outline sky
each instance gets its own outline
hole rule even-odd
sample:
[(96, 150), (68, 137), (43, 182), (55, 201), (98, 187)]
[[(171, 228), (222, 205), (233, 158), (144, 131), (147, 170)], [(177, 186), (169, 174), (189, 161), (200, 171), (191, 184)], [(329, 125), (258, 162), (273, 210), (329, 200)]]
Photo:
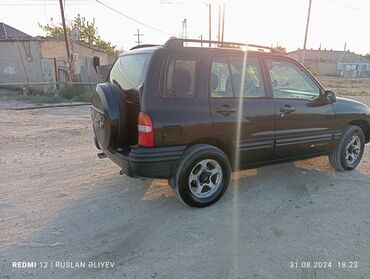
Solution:
[[(103, 3), (132, 18), (145, 24), (144, 26), (110, 9), (94, 0), (65, 0), (65, 10), (66, 20), (70, 21), (78, 14), (89, 19), (95, 18), (100, 36), (125, 50), (135, 46), (137, 38), (133, 35), (140, 29), (142, 43), (153, 44), (162, 44), (171, 36), (180, 36), (183, 18), (187, 18), (187, 32), (189, 38), (208, 38), (208, 2), (212, 5), (212, 39), (217, 39), (218, 15), (218, 7), (220, 3), (226, 2), (225, 23), (225, 40), (270, 46), (279, 44), (290, 51), (303, 47), (304, 36), (309, 0), (224, 0), (207, 0), (203, 1), (189, 0), (136, 0), (132, 1), (106, 0), (98, 0)], [(370, 53), (370, 0), (312, 0), (311, 17), (307, 43), (307, 47), (316, 49), (321, 45), (321, 49), (343, 50), (346, 42), (347, 50), (362, 54)], [(45, 35), (38, 25), (50, 23), (52, 17), (54, 25), (60, 23), (61, 19), (58, 0), (0, 0), (0, 21), (5, 23), (33, 36), (40, 35)]]

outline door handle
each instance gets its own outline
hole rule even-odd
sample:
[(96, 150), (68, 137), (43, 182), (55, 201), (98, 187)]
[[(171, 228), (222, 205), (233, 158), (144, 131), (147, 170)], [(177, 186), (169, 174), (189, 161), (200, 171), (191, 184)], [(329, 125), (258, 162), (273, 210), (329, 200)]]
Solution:
[(231, 107), (227, 105), (224, 105), (220, 108), (216, 108), (216, 112), (219, 113), (220, 113), (224, 115), (229, 115), (236, 112), (236, 108), (231, 108)]
[(280, 107), (280, 112), (284, 114), (290, 114), (294, 112), (295, 112), (295, 108), (289, 105), (284, 105), (286, 106)]

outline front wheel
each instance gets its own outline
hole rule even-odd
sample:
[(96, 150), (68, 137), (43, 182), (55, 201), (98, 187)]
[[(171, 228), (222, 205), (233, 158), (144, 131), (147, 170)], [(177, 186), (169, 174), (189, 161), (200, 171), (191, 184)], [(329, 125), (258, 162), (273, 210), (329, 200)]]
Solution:
[(196, 207), (203, 207), (211, 205), (221, 198), (225, 192), (229, 184), (231, 173), (231, 168), (229, 160), (223, 151), (213, 146), (204, 144), (197, 144), (187, 149), (179, 163), (177, 169), (174, 179), (174, 190), (177, 197), (184, 203), (189, 206)]
[(329, 161), (333, 168), (339, 171), (348, 170), (352, 170), (356, 168), (360, 162), (364, 151), (365, 141), (365, 137), (363, 131), (360, 127), (353, 125), (347, 125), (344, 130), (341, 138), (339, 142), (336, 147), (335, 151), (329, 155)]

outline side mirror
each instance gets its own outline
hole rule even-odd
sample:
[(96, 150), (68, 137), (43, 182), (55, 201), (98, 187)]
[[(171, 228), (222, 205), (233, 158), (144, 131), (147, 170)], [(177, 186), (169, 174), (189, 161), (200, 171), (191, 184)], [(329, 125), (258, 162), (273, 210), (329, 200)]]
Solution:
[(329, 90), (325, 90), (323, 96), (325, 101), (331, 104), (336, 102), (336, 95), (333, 91)]

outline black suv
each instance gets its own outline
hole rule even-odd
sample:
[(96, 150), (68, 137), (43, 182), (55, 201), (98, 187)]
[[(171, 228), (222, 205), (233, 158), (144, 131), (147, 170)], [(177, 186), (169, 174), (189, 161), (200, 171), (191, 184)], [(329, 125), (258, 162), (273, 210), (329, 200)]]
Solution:
[[(122, 168), (121, 172), (131, 177), (166, 178), (180, 200), (189, 206), (202, 207), (212, 204), (222, 197), (228, 186), (231, 172), (273, 162), (299, 159), (329, 154), (330, 164), (337, 170), (353, 170), (359, 163), (364, 151), (364, 144), (370, 141), (370, 110), (365, 104), (337, 97), (332, 91), (325, 90), (315, 78), (298, 62), (272, 48), (228, 42), (170, 39), (162, 46), (147, 45), (135, 47), (118, 58), (112, 68), (107, 82), (98, 85), (92, 99), (91, 115), (93, 122), (96, 146), (103, 151), (98, 157), (108, 157)], [(205, 44), (213, 47), (199, 47)]]

